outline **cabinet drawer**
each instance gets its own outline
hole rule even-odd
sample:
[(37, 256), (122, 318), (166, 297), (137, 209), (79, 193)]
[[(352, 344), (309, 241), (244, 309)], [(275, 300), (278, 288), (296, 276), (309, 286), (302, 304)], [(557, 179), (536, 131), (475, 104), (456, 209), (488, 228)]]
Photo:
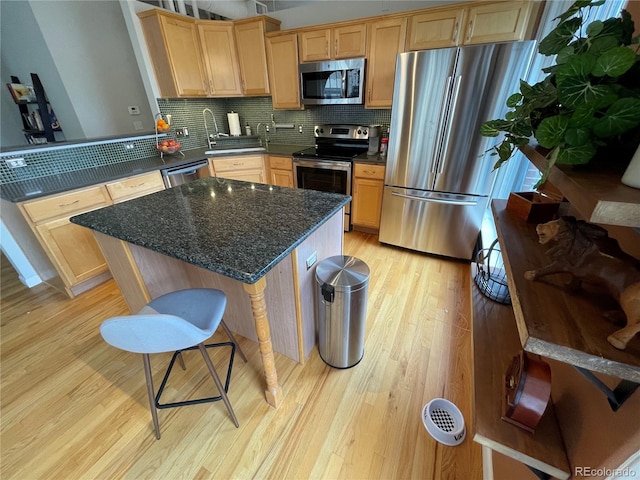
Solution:
[(216, 173), (240, 170), (253, 169), (260, 169), (264, 168), (262, 155), (255, 155), (253, 156), (236, 156), (227, 158), (213, 159), (214, 168)]
[(364, 178), (377, 179), (383, 180), (385, 175), (385, 165), (379, 165), (363, 164), (355, 163), (354, 177)]
[(292, 163), (292, 158), (290, 157), (270, 156), (269, 159), (270, 168), (273, 169), (288, 170), (292, 171), (293, 168)]
[(164, 184), (160, 172), (156, 171), (127, 178), (120, 181), (112, 182), (105, 185), (113, 201), (116, 202), (122, 199), (142, 196), (146, 194), (156, 192), (164, 189)]
[(102, 186), (96, 186), (85, 189), (73, 191), (67, 193), (28, 202), (21, 204), (32, 221), (35, 223), (48, 219), (65, 216), (70, 216), (74, 213), (97, 208), (103, 206), (109, 205), (111, 202), (106, 189)]

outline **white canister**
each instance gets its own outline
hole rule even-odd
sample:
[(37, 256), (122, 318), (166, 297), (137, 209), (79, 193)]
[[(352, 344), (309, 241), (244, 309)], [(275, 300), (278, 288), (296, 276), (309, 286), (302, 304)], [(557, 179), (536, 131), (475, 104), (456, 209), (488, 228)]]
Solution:
[(640, 145), (639, 145), (628, 166), (621, 180), (623, 184), (631, 187), (640, 189)]
[(227, 114), (229, 126), (230, 136), (241, 136), (241, 129), (239, 119), (239, 114), (232, 111)]

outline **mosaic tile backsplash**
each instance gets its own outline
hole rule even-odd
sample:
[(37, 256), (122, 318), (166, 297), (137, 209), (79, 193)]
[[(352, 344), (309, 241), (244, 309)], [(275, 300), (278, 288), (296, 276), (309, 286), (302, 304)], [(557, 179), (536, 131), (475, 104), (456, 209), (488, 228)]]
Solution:
[[(165, 118), (168, 113), (172, 118), (172, 129), (167, 138), (175, 138), (175, 128), (188, 128), (189, 137), (178, 139), (186, 150), (207, 146), (203, 110), (208, 107), (214, 114), (220, 133), (230, 133), (226, 114), (232, 111), (239, 114), (243, 134), (248, 123), (254, 135), (258, 135), (263, 145), (267, 143), (309, 146), (315, 144), (313, 132), (315, 124), (339, 123), (369, 125), (374, 124), (389, 126), (391, 110), (381, 109), (365, 109), (363, 105), (343, 105), (310, 107), (304, 110), (273, 110), (271, 97), (244, 97), (221, 99), (158, 99), (160, 112)], [(125, 149), (121, 141), (91, 145), (70, 146), (49, 151), (35, 150), (31, 153), (19, 154), (26, 159), (27, 167), (9, 169), (4, 162), (0, 162), (0, 184), (37, 178), (95, 167), (130, 161), (157, 155), (155, 148), (155, 137), (126, 141), (134, 144), (134, 149)], [(214, 133), (213, 121), (207, 113), (207, 125), (210, 133)], [(276, 124), (293, 124), (295, 128), (274, 128), (272, 121)], [(242, 137), (222, 141), (243, 141)], [(0, 158), (7, 158), (11, 153), (4, 153)], [(298, 131), (302, 125), (302, 134)], [(270, 131), (266, 132), (267, 123)]]

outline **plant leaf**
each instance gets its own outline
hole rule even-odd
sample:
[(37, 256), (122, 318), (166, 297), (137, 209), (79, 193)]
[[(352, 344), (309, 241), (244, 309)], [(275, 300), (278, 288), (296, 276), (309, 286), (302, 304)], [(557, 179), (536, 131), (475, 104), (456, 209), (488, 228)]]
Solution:
[(590, 142), (591, 129), (582, 127), (575, 128), (570, 126), (566, 131), (564, 139), (567, 144), (571, 146), (581, 146), (586, 144)]
[(620, 45), (618, 39), (613, 35), (604, 35), (606, 36), (601, 36), (593, 40), (589, 51), (595, 55), (598, 56), (607, 51)]
[(569, 117), (558, 115), (546, 118), (545, 118), (540, 124), (535, 132), (535, 138), (542, 147), (547, 148), (553, 148), (562, 142), (569, 122)]
[(594, 133), (601, 138), (607, 138), (622, 134), (640, 124), (640, 98), (622, 98), (617, 100), (614, 104), (610, 106), (603, 117), (597, 121), (593, 128)]
[(586, 164), (595, 156), (596, 148), (590, 142), (580, 146), (566, 146), (559, 150), (558, 157), (555, 163), (570, 165)]
[(574, 47), (570, 45), (561, 50), (557, 55), (556, 60), (556, 64), (561, 64), (565, 63), (574, 55), (575, 51)]
[(622, 75), (631, 68), (635, 61), (636, 55), (632, 50), (624, 46), (614, 48), (610, 49), (605, 52), (597, 59), (593, 73), (596, 76), (601, 77), (606, 75), (610, 77), (617, 77)]
[(615, 90), (611, 87), (607, 85), (603, 85), (593, 84), (588, 78), (570, 77), (563, 81), (562, 85), (558, 86), (558, 97), (562, 104), (574, 108), (581, 104), (594, 103), (601, 101), (610, 95), (615, 95)]
[(557, 54), (571, 42), (577, 29), (581, 26), (582, 22), (580, 18), (571, 18), (561, 23), (544, 38), (540, 43), (538, 49), (539, 53), (547, 56)]
[(507, 107), (512, 108), (516, 107), (518, 103), (522, 100), (523, 96), (521, 93), (515, 93), (508, 97), (508, 98), (506, 102)]
[(587, 26), (586, 31), (587, 36), (591, 37), (595, 37), (600, 34), (603, 30), (604, 29), (604, 25), (602, 21), (597, 20), (592, 22)]
[(572, 56), (566, 63), (559, 65), (556, 71), (556, 80), (559, 87), (568, 79), (575, 77), (587, 78), (596, 64), (596, 57), (589, 53), (584, 53), (582, 54)]

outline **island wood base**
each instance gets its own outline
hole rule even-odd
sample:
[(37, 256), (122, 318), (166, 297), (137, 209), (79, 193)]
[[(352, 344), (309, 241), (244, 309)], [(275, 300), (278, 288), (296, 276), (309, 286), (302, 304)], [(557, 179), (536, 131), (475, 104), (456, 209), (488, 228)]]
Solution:
[(267, 403), (277, 409), (282, 399), (282, 389), (278, 382), (274, 356), (275, 351), (303, 364), (316, 343), (314, 295), (315, 285), (315, 264), (307, 267), (307, 260), (316, 252), (318, 260), (343, 253), (343, 216), (340, 210), (308, 237), (263, 277), (253, 284), (248, 284), (103, 234), (94, 232), (111, 271), (131, 312), (137, 312), (152, 299), (169, 292), (187, 288), (218, 288), (226, 293), (228, 300), (224, 320), (233, 332), (259, 343), (264, 374), (267, 387), (265, 393)]

